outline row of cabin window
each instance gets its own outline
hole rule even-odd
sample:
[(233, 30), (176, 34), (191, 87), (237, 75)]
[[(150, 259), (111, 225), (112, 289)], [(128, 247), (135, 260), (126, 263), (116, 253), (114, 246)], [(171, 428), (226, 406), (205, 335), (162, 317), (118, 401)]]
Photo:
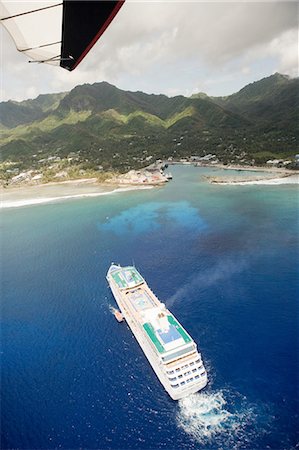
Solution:
[[(184, 386), (185, 384), (189, 384), (188, 383), (193, 381), (194, 380), (193, 376), (192, 378), (190, 378), (185, 381), (179, 382), (181, 383), (174, 385), (170, 385), (174, 388), (178, 388), (180, 386)], [(199, 378), (199, 375), (197, 375), (197, 378)]]
[(193, 361), (189, 364), (185, 364), (185, 365), (179, 368), (174, 369), (176, 370), (167, 371), (167, 374), (170, 375), (174, 374), (175, 372), (179, 372), (185, 368), (189, 368), (187, 367), (192, 366), (197, 363), (201, 363), (202, 361), (199, 359), (198, 358), (195, 362)]
[[(181, 374), (176, 377), (177, 376), (170, 378), (169, 376), (169, 380), (172, 381), (176, 380), (177, 378), (180, 379), (184, 376), (186, 376), (191, 375), (191, 371), (188, 371), (183, 374)], [(192, 369), (192, 373), (194, 373), (198, 371), (203, 368), (203, 365), (201, 365), (196, 368)]]
[(179, 372), (185, 368), (189, 367), (189, 365), (192, 366), (196, 363), (198, 363), (203, 362), (199, 359), (198, 359), (194, 362), (189, 363), (191, 364), (187, 364), (179, 368), (173, 369), (175, 370), (167, 371), (167, 374), (174, 374), (175, 372)]
[(182, 386), (194, 380), (194, 379), (198, 379), (201, 377), (199, 376), (204, 376), (204, 373), (200, 374), (202, 375), (197, 374), (194, 378), (192, 377), (188, 379), (185, 381), (180, 382), (180, 383), (175, 385), (171, 385), (171, 387), (175, 388), (179, 388), (177, 387)]

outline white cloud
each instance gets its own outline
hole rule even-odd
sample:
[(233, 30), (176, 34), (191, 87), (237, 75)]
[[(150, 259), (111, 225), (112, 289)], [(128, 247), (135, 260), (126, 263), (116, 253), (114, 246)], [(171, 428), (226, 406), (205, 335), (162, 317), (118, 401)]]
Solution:
[(294, 77), (299, 75), (299, 64), (298, 57), (299, 59), (298, 36), (298, 30), (294, 29), (288, 31), (277, 38), (273, 39), (270, 44), (269, 49), (272, 55), (276, 56), (278, 60), (278, 66), (277, 71), (288, 74)]
[(48, 92), (69, 90), (77, 84), (98, 82), (104, 80), (130, 90), (145, 90), (149, 92), (180, 93), (192, 92), (196, 88), (210, 88), (210, 94), (221, 95), (221, 84), (224, 90), (236, 90), (246, 83), (270, 74), (275, 70), (295, 76), (298, 69), (298, 8), (297, 3), (288, 1), (267, 1), (211, 2), (162, 1), (133, 2), (127, 1), (114, 21), (91, 51), (74, 72), (67, 72), (62, 69), (46, 66), (26, 64), (26, 58), (15, 51), (7, 35), (3, 36), (2, 56), (4, 62), (3, 79), (5, 98), (23, 98), (32, 86), (39, 92)]

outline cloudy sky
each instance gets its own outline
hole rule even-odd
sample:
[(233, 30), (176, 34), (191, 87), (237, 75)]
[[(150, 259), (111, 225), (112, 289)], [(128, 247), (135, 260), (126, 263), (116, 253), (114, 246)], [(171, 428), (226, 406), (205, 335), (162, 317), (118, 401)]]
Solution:
[(204, 2), (199, 0), (191, 2), (170, 0), (161, 2), (155, 1), (127, 1), (106, 32), (79, 66), (72, 72), (53, 66), (27, 63), (28, 57), (18, 53), (8, 33), (1, 26), (1, 74), (2, 100), (14, 99), (19, 100), (35, 97), (41, 93), (46, 93), (67, 91), (79, 84), (106, 81), (122, 89), (135, 91), (139, 90), (149, 93), (161, 93), (171, 96), (179, 94), (190, 95), (195, 92), (204, 92), (210, 95), (226, 95), (237, 91), (247, 84), (277, 72), (298, 77), (298, 4), (294, 1), (214, 1)]

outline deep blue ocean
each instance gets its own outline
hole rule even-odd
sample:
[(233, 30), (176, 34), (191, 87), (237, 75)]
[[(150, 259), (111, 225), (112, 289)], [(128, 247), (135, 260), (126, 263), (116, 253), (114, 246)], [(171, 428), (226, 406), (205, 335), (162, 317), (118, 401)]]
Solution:
[[(203, 176), (225, 172), (182, 166), (171, 167), (174, 178), (167, 186), (149, 190), (125, 192), (97, 198), (64, 201), (59, 203), (5, 210), (1, 213), (2, 375), (1, 426), (3, 448), (36, 449), (56, 448), (75, 449), (298, 449), (298, 187), (294, 185), (268, 186), (225, 186), (208, 184)], [(111, 312), (115, 302), (104, 278), (111, 262), (127, 265), (134, 263), (158, 297), (164, 302), (197, 342), (208, 372), (209, 384), (204, 391), (177, 402), (170, 399), (159, 382), (127, 325), (117, 323)]]

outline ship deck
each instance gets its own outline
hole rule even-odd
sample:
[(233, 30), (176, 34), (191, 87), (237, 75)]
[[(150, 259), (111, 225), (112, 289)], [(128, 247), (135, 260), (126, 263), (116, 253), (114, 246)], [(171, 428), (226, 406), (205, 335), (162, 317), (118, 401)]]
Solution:
[(117, 285), (120, 289), (128, 289), (136, 286), (144, 282), (143, 278), (141, 276), (136, 269), (132, 265), (132, 267), (119, 268), (111, 272), (111, 275)]
[(155, 329), (151, 323), (149, 322), (144, 323), (143, 327), (147, 334), (150, 339), (155, 346), (159, 353), (164, 353), (168, 351), (170, 346), (175, 348), (193, 341), (190, 337), (172, 315), (167, 315), (167, 318), (169, 326), (168, 330), (165, 332), (160, 329)]
[(143, 278), (133, 266), (126, 267), (114, 266), (110, 273), (126, 306), (135, 317), (143, 328), (146, 335), (160, 355), (174, 350), (183, 351), (187, 344), (193, 342), (192, 339), (174, 317), (158, 299), (150, 289)]
[(146, 290), (141, 288), (137, 288), (137, 289), (132, 291), (128, 291), (126, 294), (135, 311), (140, 313), (140, 312), (156, 307), (156, 305), (153, 299)]

